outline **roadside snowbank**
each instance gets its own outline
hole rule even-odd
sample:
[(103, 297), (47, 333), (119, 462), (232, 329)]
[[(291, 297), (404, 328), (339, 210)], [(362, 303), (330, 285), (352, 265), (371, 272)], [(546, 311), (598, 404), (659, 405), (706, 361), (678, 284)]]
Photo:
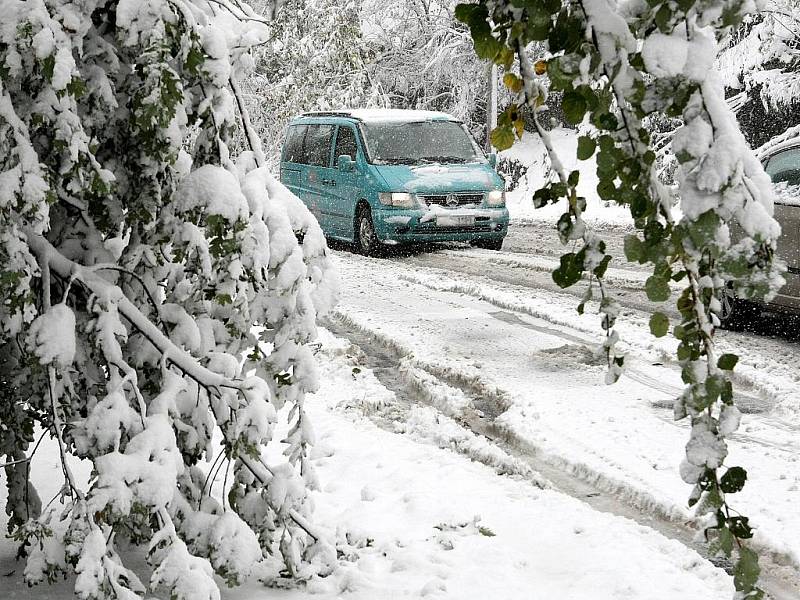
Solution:
[[(507, 193), (507, 206), (513, 222), (536, 221), (547, 221), (555, 224), (558, 218), (565, 210), (564, 202), (537, 209), (533, 208), (532, 197), (534, 192), (550, 180), (549, 171), (549, 164), (544, 146), (537, 135), (525, 131), (522, 140), (517, 140), (511, 148), (501, 153), (498, 158), (517, 160), (527, 167), (527, 172), (516, 189)], [(567, 171), (580, 170), (579, 192), (587, 199), (587, 207), (584, 217), (588, 223), (627, 225), (631, 220), (629, 209), (614, 203), (600, 200), (596, 191), (597, 182), (595, 157), (585, 161), (577, 161), (576, 154), (578, 132), (572, 130), (559, 128), (550, 132), (554, 147)]]

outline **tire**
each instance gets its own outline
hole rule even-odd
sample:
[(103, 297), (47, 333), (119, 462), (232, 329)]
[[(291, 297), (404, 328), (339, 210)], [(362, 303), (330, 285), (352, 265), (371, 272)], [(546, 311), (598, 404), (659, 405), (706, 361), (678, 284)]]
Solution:
[(759, 313), (758, 307), (753, 303), (736, 297), (733, 289), (726, 289), (720, 298), (722, 308), (718, 316), (721, 322), (720, 327), (730, 331), (742, 331), (758, 317)]
[(360, 253), (367, 256), (378, 256), (381, 248), (381, 244), (375, 232), (374, 226), (371, 215), (371, 209), (367, 206), (361, 206), (358, 210), (355, 221), (355, 225), (354, 238), (356, 250)]
[(498, 239), (480, 240), (476, 240), (472, 243), (478, 248), (490, 250), (497, 251), (501, 250), (504, 238)]

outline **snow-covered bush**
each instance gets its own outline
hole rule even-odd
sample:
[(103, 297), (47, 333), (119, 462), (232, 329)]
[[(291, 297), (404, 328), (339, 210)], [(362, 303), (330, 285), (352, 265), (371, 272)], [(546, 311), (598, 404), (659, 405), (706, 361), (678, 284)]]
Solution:
[[(234, 162), (227, 143), (237, 126), (238, 77), (253, 63), (247, 51), (267, 37), (262, 20), (238, 2), (194, 0), (111, 1), (11, 0), (3, 3), (0, 38), (0, 455), (4, 455), (10, 531), (28, 558), (24, 576), (31, 585), (73, 571), (79, 598), (142, 598), (147, 587), (125, 567), (115, 547), (121, 538), (145, 545), (152, 570), (149, 586), (166, 588), (171, 598), (194, 600), (219, 598), (214, 572), (231, 584), (241, 582), (264, 557), (283, 559), (274, 570), (300, 579), (330, 569), (336, 557), (308, 518), (307, 491), (317, 483), (307, 454), (314, 435), (303, 408), (304, 395), (317, 387), (316, 365), (306, 344), (316, 336), (315, 319), (335, 302), (337, 286), (320, 228), (301, 203), (267, 173), (258, 141), (250, 131), (251, 150)], [(58, 496), (43, 505), (30, 481), (28, 464), (37, 427), (57, 439), (65, 482)], [(283, 460), (267, 464), (261, 453), (273, 440), (279, 408), (288, 403), (290, 425)], [(212, 497), (213, 465), (231, 467), (231, 480), (221, 497)], [(90, 482), (77, 479), (71, 467), (78, 458), (94, 464)], [(200, 465), (217, 455), (210, 469)]]
[[(682, 319), (672, 330), (679, 342), (677, 356), (687, 388), (675, 404), (675, 419), (691, 417), (691, 433), (681, 471), (682, 479), (694, 486), (688, 503), (697, 507), (698, 520), (716, 551), (728, 555), (738, 552), (734, 581), (738, 599), (764, 597), (757, 585), (759, 572), (757, 555), (744, 542), (753, 535), (747, 518), (732, 510), (727, 496), (741, 490), (747, 478), (744, 468), (726, 465), (727, 439), (738, 427), (740, 415), (734, 404), (731, 374), (738, 357), (717, 352), (713, 338), (722, 309), (721, 298), (732, 286), (742, 297), (770, 297), (783, 285), (783, 264), (773, 259), (780, 228), (772, 217), (774, 194), (769, 178), (747, 145), (724, 98), (722, 81), (713, 64), (720, 44), (754, 7), (753, 3), (728, 0), (617, 2), (610, 0), (545, 0), (537, 3), (514, 0), (482, 0), (478, 3), (458, 5), (457, 16), (469, 25), (477, 55), (507, 66), (519, 60), (520, 75), (505, 75), (505, 84), (518, 96), (500, 117), (491, 140), (500, 149), (510, 147), (523, 130), (522, 107), (544, 107), (548, 94), (540, 79), (547, 73), (551, 89), (562, 91), (561, 104), (566, 120), (586, 128), (577, 145), (577, 158), (584, 160), (596, 154), (599, 198), (628, 206), (638, 234), (625, 237), (626, 259), (654, 267), (644, 289), (652, 302), (666, 302), (670, 296), (670, 280), (687, 283), (675, 305)], [(561, 288), (570, 286), (587, 276), (592, 284), (578, 309), (581, 313), (595, 286), (599, 289), (601, 322), (607, 336), (603, 346), (608, 362), (608, 382), (617, 381), (625, 360), (616, 348), (619, 304), (608, 295), (602, 280), (611, 258), (602, 239), (582, 219), (587, 201), (576, 193), (580, 171), (566, 172), (541, 124), (535, 122), (559, 179), (534, 193), (532, 201), (538, 206), (564, 201), (565, 209), (557, 224), (558, 236), (575, 250), (564, 255), (552, 277)], [(642, 120), (651, 115), (681, 118), (682, 124), (671, 140), (677, 165), (674, 188), (668, 188), (659, 180), (653, 140)], [(658, 312), (649, 321), (654, 336), (665, 336), (671, 326), (668, 315)], [(549, 56), (534, 63), (525, 50), (531, 41), (547, 41)]]

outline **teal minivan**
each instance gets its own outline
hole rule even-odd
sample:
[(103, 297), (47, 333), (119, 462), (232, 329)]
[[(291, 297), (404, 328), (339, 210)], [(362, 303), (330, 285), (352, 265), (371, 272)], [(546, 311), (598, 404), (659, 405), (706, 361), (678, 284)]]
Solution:
[(499, 250), (508, 231), (509, 214), (505, 204), (504, 182), (494, 169), (495, 155), (486, 157), (460, 121), (442, 112), (390, 109), (306, 113), (293, 119), (288, 126), (281, 157), (280, 180), (306, 204), (318, 220), (326, 236), (354, 243), (364, 254), (377, 254), (383, 246), (417, 242), (468, 241), (480, 247)]

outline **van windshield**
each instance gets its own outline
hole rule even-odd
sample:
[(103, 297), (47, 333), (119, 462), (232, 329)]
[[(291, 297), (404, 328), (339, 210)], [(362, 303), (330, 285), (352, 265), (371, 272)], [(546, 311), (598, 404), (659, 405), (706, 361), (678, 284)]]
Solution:
[(461, 123), (449, 121), (421, 121), (417, 122), (378, 122), (364, 123), (363, 128), (371, 160), (374, 164), (422, 164), (431, 162), (450, 163), (461, 163), (483, 161), (482, 155)]

